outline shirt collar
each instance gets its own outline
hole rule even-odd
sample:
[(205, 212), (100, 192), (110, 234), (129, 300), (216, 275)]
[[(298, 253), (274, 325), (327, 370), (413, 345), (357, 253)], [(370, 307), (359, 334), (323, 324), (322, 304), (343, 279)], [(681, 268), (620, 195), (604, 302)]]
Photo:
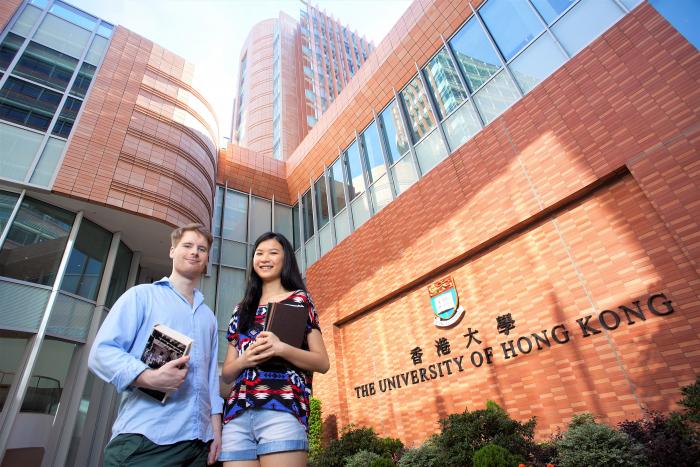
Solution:
[[(168, 276), (164, 276), (163, 278), (153, 283), (157, 285), (167, 286), (187, 303), (187, 301), (182, 296), (173, 286)], [(193, 297), (193, 303), (192, 307), (194, 311), (203, 303), (203, 294), (196, 288), (194, 288)]]

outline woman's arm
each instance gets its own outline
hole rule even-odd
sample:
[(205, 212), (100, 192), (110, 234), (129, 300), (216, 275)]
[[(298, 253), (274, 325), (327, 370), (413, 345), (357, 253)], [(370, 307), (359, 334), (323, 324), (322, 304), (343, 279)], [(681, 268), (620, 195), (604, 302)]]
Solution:
[(266, 349), (261, 351), (260, 357), (266, 359), (276, 356), (281, 357), (300, 369), (315, 372), (326, 373), (330, 367), (329, 360), (321, 332), (317, 329), (312, 329), (308, 335), (307, 339), (309, 350), (303, 350), (289, 345), (283, 342), (273, 333), (266, 331), (261, 332), (258, 336), (256, 340), (261, 345), (269, 345)]
[(240, 354), (235, 345), (229, 343), (226, 356), (222, 370), (222, 379), (225, 384), (231, 384), (236, 378), (244, 369), (256, 366), (261, 363), (270, 358), (268, 355), (272, 344), (258, 339)]

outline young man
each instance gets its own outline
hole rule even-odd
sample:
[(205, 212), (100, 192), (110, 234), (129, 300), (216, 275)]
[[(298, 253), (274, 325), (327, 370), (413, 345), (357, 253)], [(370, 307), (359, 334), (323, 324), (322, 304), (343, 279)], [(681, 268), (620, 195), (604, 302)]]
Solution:
[[(223, 401), (219, 394), (217, 321), (211, 310), (203, 301), (203, 296), (196, 288), (207, 264), (212, 235), (200, 224), (190, 224), (172, 231), (170, 254), (172, 269), (171, 275), (153, 283), (132, 287), (119, 298), (108, 314), (97, 335), (89, 357), (89, 367), (100, 378), (114, 385), (119, 392), (123, 392), (118, 414), (113, 426), (112, 437), (104, 452), (104, 466), (201, 466), (214, 463), (219, 455), (221, 443), (221, 417)], [(189, 355), (169, 362), (155, 371), (139, 360), (155, 324), (165, 325), (192, 338), (193, 342)], [(164, 405), (140, 391), (138, 387), (154, 389), (170, 393)]]

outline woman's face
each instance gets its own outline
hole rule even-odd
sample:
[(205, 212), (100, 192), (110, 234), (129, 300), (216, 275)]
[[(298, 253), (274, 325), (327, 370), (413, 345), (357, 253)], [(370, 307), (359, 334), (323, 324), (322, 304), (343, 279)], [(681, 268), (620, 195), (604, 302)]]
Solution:
[(284, 250), (282, 244), (275, 239), (270, 239), (260, 243), (255, 251), (253, 261), (253, 268), (263, 282), (271, 281), (280, 278), (284, 260)]

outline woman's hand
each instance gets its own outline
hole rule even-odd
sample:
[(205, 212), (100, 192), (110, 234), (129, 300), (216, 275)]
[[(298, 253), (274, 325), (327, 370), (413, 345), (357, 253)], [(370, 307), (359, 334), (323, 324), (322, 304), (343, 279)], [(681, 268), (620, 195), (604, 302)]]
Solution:
[(267, 345), (269, 345), (273, 356), (278, 356), (283, 357), (289, 345), (283, 342), (273, 333), (269, 331), (263, 331), (256, 337), (256, 342), (259, 340)]
[(245, 368), (250, 368), (258, 365), (270, 359), (275, 355), (271, 343), (269, 343), (267, 338), (261, 338), (263, 333), (261, 333), (250, 346), (247, 347), (243, 352), (241, 356), (242, 360), (242, 366)]

